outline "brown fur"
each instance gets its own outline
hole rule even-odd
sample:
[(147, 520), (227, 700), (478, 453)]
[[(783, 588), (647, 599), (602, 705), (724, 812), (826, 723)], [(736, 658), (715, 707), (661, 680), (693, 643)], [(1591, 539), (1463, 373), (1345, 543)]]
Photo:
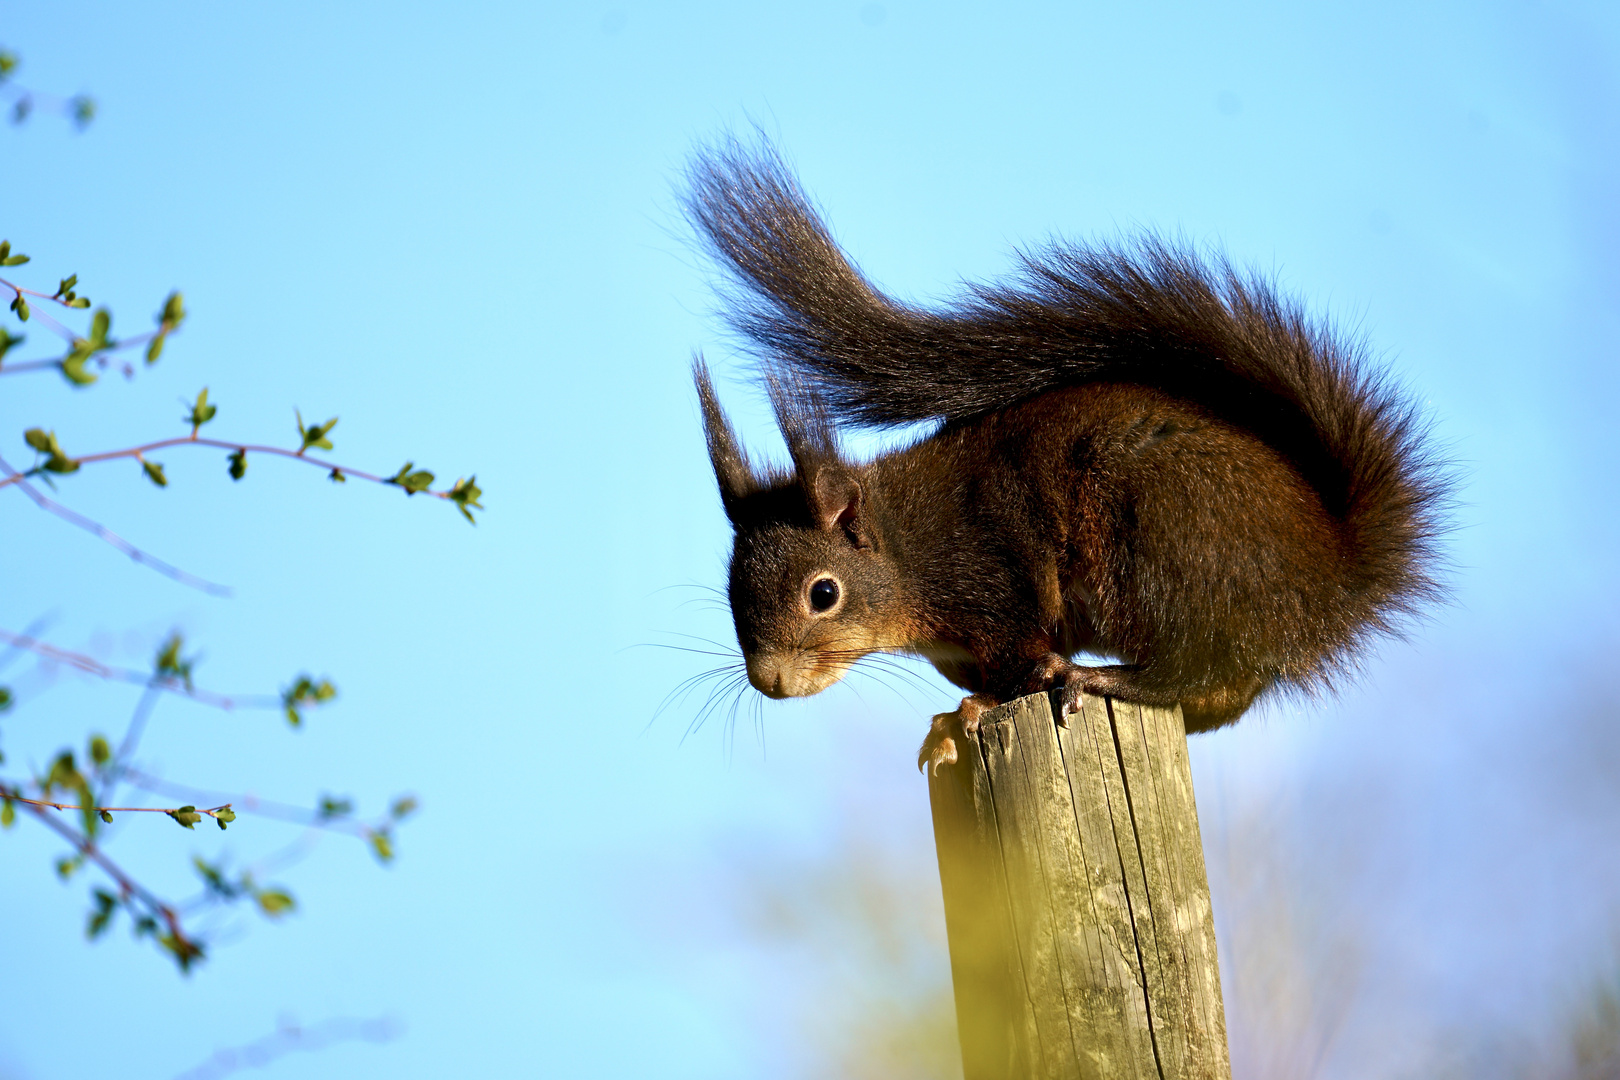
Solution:
[[(877, 292), (849, 265), (776, 156), (732, 147), (699, 162), (689, 207), (700, 228), (742, 287), (732, 297), (732, 321), (766, 353), (768, 383), (795, 466), (791, 474), (756, 475), (735, 440), (700, 361), (696, 371), (713, 465), (736, 536), (729, 599), (754, 684), (778, 697), (818, 691), (867, 651), (914, 651), (970, 693), (963, 717), (1012, 696), (1062, 684), (1069, 707), (1083, 690), (1151, 704), (1182, 704), (1189, 732), (1230, 724), (1270, 688), (1323, 689), (1352, 662), (1364, 641), (1437, 592), (1428, 568), (1445, 478), (1424, 454), (1410, 408), (1346, 345), (1258, 281), (1149, 239), (1136, 250), (1058, 248), (1026, 261), (1023, 288), (977, 287), (963, 304), (940, 312), (905, 308)], [(942, 419), (935, 434), (863, 465), (843, 459), (832, 423), (890, 424)], [(1068, 659), (1081, 650), (1117, 657), (1112, 666), (1080, 667)], [(818, 611), (813, 589), (836, 583), (837, 605)]]

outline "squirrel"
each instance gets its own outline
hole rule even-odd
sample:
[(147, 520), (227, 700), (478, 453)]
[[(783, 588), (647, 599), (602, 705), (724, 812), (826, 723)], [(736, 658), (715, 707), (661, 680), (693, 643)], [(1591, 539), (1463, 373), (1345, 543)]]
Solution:
[[(1442, 591), (1433, 568), (1448, 484), (1415, 407), (1349, 343), (1258, 276), (1155, 236), (1090, 248), (1053, 243), (1022, 257), (1013, 283), (972, 285), (954, 305), (928, 310), (884, 296), (848, 260), (778, 153), (767, 141), (701, 151), (690, 170), (684, 209), (733, 285), (722, 293), (730, 326), (755, 347), (793, 469), (754, 468), (722, 409), (701, 352), (692, 361), (710, 459), (735, 542), (729, 565), (729, 601), (749, 683), (771, 699), (811, 695), (838, 681), (862, 656), (881, 651), (921, 656), (967, 694), (956, 712), (939, 714), (918, 756), (919, 768), (955, 762), (954, 724), (973, 732), (985, 710), (1022, 695), (1061, 688), (1059, 724), (1090, 694), (1181, 709), (1189, 734), (1231, 724), (1268, 691), (1330, 691), (1377, 633), (1393, 633)], [(938, 428), (908, 445), (860, 463), (840, 453), (837, 428), (910, 425), (933, 420)], [(1120, 661), (1095, 667), (1071, 660), (1081, 650)]]

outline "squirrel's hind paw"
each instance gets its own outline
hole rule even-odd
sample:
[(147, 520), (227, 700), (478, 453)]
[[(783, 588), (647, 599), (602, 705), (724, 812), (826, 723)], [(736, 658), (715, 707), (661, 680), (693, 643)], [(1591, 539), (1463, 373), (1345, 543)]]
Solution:
[(1098, 696), (1124, 696), (1136, 700), (1138, 696), (1131, 692), (1131, 679), (1137, 669), (1129, 665), (1093, 666), (1079, 665), (1056, 653), (1049, 653), (1037, 661), (1019, 696), (1044, 692), (1056, 688), (1061, 689), (1061, 708), (1056, 720), (1059, 726), (1068, 727), (1068, 714), (1081, 712), (1083, 693)]

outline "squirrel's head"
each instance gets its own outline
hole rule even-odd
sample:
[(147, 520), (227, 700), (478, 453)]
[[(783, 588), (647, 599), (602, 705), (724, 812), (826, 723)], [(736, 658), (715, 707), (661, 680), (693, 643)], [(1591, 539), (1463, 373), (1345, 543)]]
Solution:
[(840, 459), (829, 425), (815, 398), (773, 377), (767, 380), (779, 424), (794, 462), (794, 473), (755, 473), (718, 403), (707, 369), (699, 359), (694, 367), (709, 449), (724, 508), (736, 532), (728, 585), (730, 605), (750, 684), (770, 698), (813, 695), (840, 679), (854, 662), (873, 651), (906, 645), (894, 565), (882, 550), (860, 468)]

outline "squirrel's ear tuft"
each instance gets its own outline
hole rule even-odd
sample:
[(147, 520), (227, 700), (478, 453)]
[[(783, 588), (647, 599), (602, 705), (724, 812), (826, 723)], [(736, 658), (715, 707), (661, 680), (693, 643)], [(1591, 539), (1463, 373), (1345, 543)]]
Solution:
[(707, 366), (699, 353), (694, 357), (693, 376), (701, 404), (708, 451), (727, 517), (735, 524), (738, 503), (758, 487), (745, 453), (740, 446), (733, 430), (719, 403)]
[(781, 431), (798, 475), (808, 486), (823, 466), (841, 464), (833, 429), (823, 401), (814, 391), (801, 383), (790, 370), (766, 367), (765, 384)]
[(871, 547), (866, 517), (863, 512), (864, 494), (859, 480), (853, 472), (841, 465), (823, 465), (803, 481), (812, 514), (819, 526), (826, 530), (842, 530), (857, 547)]

